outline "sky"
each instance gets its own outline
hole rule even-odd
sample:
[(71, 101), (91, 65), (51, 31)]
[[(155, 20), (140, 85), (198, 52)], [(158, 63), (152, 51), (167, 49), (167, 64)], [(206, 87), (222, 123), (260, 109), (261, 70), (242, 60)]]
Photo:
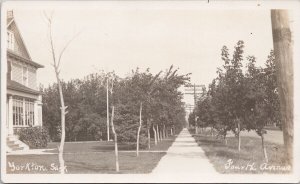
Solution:
[[(270, 51), (273, 47), (271, 26), (270, 11), (265, 9), (252, 10), (238, 9), (208, 9), (167, 6), (140, 6), (133, 3), (122, 4), (112, 0), (110, 3), (93, 5), (75, 6), (43, 6), (10, 6), (14, 11), (15, 19), (33, 61), (46, 66), (38, 71), (38, 82), (46, 87), (55, 81), (54, 71), (51, 65), (51, 57), (49, 41), (47, 35), (48, 29), (43, 12), (48, 13), (53, 10), (53, 31), (56, 50), (59, 52), (68, 40), (78, 33), (78, 35), (66, 50), (62, 59), (61, 72), (61, 78), (66, 81), (75, 78), (82, 78), (87, 75), (100, 70), (109, 71), (114, 70), (118, 76), (124, 77), (137, 67), (144, 69), (149, 68), (154, 73), (168, 69), (172, 64), (182, 74), (191, 73), (191, 83), (208, 85), (216, 75), (217, 67), (222, 66), (221, 49), (223, 45), (227, 46), (231, 54), (236, 43), (240, 40), (245, 41), (245, 56), (252, 55), (257, 56), (258, 66), (263, 66)], [(192, 98), (185, 97), (185, 102), (192, 103)]]

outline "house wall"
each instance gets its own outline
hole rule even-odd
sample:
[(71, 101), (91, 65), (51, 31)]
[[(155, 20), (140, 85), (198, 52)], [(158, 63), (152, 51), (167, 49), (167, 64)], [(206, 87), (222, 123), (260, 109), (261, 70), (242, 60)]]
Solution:
[(13, 80), (17, 82), (26, 86), (26, 84), (23, 84), (23, 67), (27, 67), (28, 69), (28, 86), (29, 88), (37, 90), (37, 79), (36, 75), (37, 75), (36, 71), (37, 69), (33, 67), (17, 61), (12, 61), (12, 60), (8, 62), (11, 62), (11, 80)]
[(20, 63), (16, 62), (11, 62), (11, 80), (13, 80), (21, 84), (22, 84), (22, 65)]
[(32, 67), (29, 67), (28, 70), (28, 81), (29, 79), (28, 83), (28, 87), (33, 89), (37, 90), (37, 86), (36, 75), (36, 69)]

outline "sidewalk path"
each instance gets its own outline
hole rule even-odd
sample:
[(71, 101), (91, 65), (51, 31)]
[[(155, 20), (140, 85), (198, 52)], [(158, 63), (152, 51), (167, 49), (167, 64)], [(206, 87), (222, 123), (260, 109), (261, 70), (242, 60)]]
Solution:
[(213, 175), (218, 174), (213, 167), (213, 166), (209, 161), (204, 152), (202, 148), (198, 146), (194, 139), (186, 128), (181, 131), (181, 132), (176, 139), (172, 145), (168, 150), (166, 155), (162, 158), (155, 169), (153, 170), (152, 175), (157, 175), (164, 176), (168, 175), (177, 176), (183, 175), (187, 176), (188, 175), (199, 176), (199, 180), (201, 175)]

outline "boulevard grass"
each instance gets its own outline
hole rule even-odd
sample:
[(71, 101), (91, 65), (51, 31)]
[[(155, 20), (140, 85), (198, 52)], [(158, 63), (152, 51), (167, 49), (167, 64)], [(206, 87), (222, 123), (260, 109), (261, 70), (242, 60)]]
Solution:
[[(217, 139), (213, 136), (201, 134), (196, 135), (194, 134), (193, 136), (198, 144), (204, 151), (209, 160), (213, 165), (217, 172), (224, 174), (255, 174), (266, 173), (283, 174), (288, 173), (293, 169), (288, 170), (289, 166), (285, 163), (285, 157), (286, 157), (283, 145), (278, 144), (265, 141), (265, 143), (269, 160), (266, 166), (262, 150), (261, 139), (253, 137), (241, 137), (241, 151), (239, 152), (237, 148), (238, 146), (238, 141), (236, 137), (227, 137), (227, 145), (225, 145), (225, 141), (221, 139)], [(228, 162), (231, 158), (232, 164), (226, 169), (225, 165), (229, 166)], [(251, 167), (252, 163), (254, 167)], [(256, 170), (250, 169), (255, 168)], [(242, 169), (243, 165), (245, 167)]]
[[(65, 164), (67, 167), (67, 173), (72, 174), (122, 174), (149, 173), (153, 170), (160, 160), (166, 153), (167, 149), (171, 146), (176, 137), (175, 135), (160, 142), (155, 146), (153, 142), (150, 150), (146, 149), (140, 150), (139, 157), (136, 157), (136, 153), (135, 150), (128, 150), (124, 144), (119, 153), (119, 158), (120, 172), (115, 172), (115, 160), (113, 142), (97, 142), (65, 143), (65, 151), (64, 156)], [(50, 174), (48, 173), (59, 174), (58, 170), (56, 170), (59, 165), (57, 154), (49, 154), (45, 155), (7, 155), (7, 174), (33, 174), (37, 173), (44, 174)], [(34, 168), (30, 170), (25, 169), (21, 170), (13, 170), (13, 167), (9, 167), (9, 164), (14, 164), (14, 166), (21, 166), (27, 163), (33, 163), (39, 166), (43, 166), (47, 170), (36, 169)], [(56, 148), (60, 143), (50, 143), (48, 148)], [(57, 149), (55, 149), (52, 153), (57, 153)]]

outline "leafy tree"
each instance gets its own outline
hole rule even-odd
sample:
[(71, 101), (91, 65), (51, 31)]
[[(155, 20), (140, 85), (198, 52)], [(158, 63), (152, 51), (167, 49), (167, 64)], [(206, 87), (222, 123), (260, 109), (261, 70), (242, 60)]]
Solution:
[[(223, 135), (226, 135), (227, 130), (232, 130), (238, 138), (238, 150), (240, 150), (241, 141), (240, 136), (240, 131), (245, 129), (244, 122), (244, 109), (243, 107), (245, 102), (244, 97), (246, 92), (245, 85), (245, 79), (244, 75), (242, 71), (242, 66), (244, 47), (244, 41), (238, 41), (234, 49), (232, 59), (229, 58), (229, 52), (227, 47), (225, 45), (222, 49), (221, 55), (224, 63), (223, 68), (218, 68), (217, 72), (218, 78), (214, 81), (211, 87), (212, 88), (210, 92), (212, 97), (213, 97), (212, 101), (216, 110), (218, 114), (219, 120), (221, 120), (221, 124), (224, 124), (225, 126), (218, 125), (218, 129), (220, 129), (224, 132)], [(218, 120), (213, 118), (215, 124)]]
[(259, 136), (261, 136), (262, 142), (262, 147), (264, 155), (266, 162), (268, 162), (268, 158), (264, 142), (264, 134), (266, 134), (265, 126), (270, 122), (279, 122), (279, 97), (277, 92), (277, 85), (275, 73), (274, 62), (274, 55), (272, 50), (266, 62), (266, 68), (259, 68), (255, 66), (256, 60), (254, 56), (250, 56), (247, 58), (249, 61), (247, 68), (248, 69), (246, 74), (247, 78), (247, 82), (248, 92), (246, 96), (247, 105), (246, 107), (246, 113), (248, 129), (252, 129), (256, 131)]

